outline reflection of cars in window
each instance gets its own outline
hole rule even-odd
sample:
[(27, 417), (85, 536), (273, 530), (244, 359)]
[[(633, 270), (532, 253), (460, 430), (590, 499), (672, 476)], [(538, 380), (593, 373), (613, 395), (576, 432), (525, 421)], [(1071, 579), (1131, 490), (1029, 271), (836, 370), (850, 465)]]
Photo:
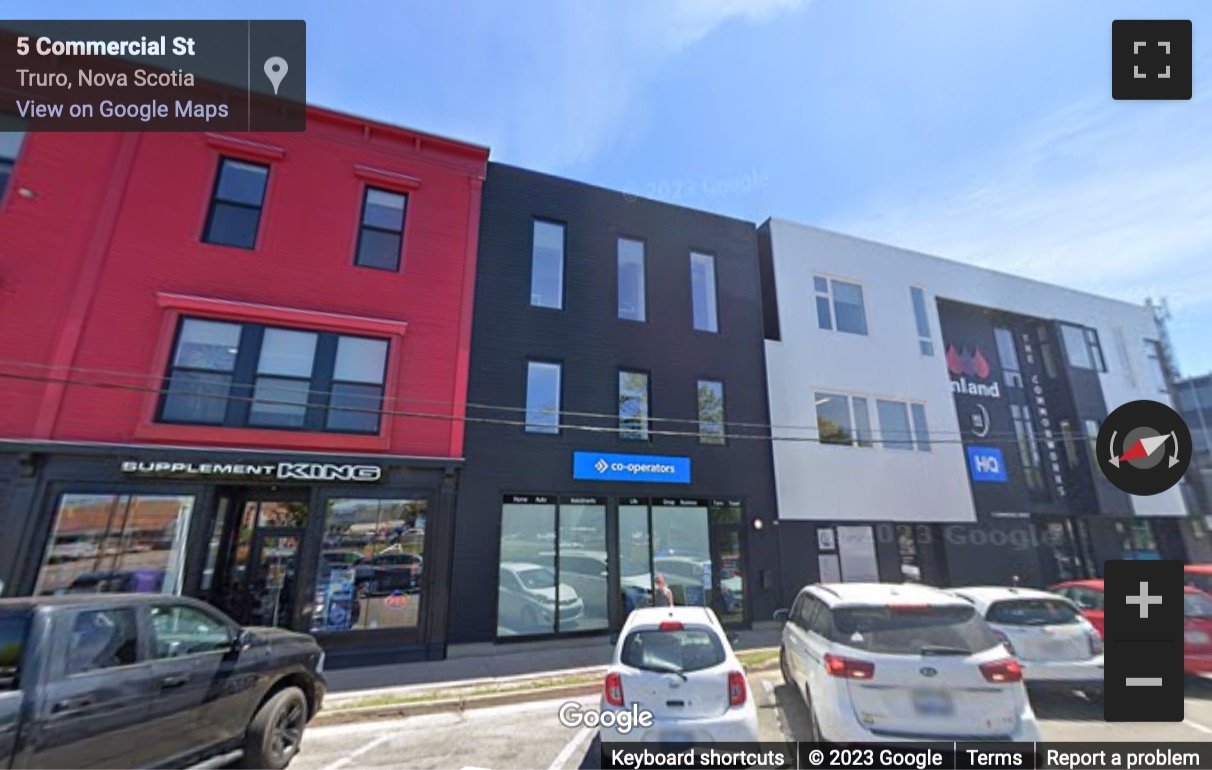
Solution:
[(499, 578), (499, 616), (503, 622), (510, 624), (520, 633), (540, 633), (552, 631), (558, 603), (561, 626), (565, 627), (576, 622), (584, 613), (584, 603), (573, 587), (565, 583), (556, 584), (554, 571), (547, 566), (518, 562), (504, 562), (500, 565)]
[(395, 591), (414, 592), (419, 590), (423, 566), (423, 558), (415, 553), (400, 551), (384, 551), (369, 560), (372, 573), (367, 592), (371, 595), (389, 594)]
[(665, 575), (667, 583), (673, 593), (675, 605), (699, 605), (706, 604), (708, 598), (706, 594), (709, 589), (704, 585), (706, 579), (708, 583), (710, 579), (710, 560), (678, 555), (680, 556), (659, 556), (652, 559), (655, 573)]
[(69, 586), (58, 592), (67, 594), (90, 593), (157, 593), (161, 591), (166, 573), (163, 569), (110, 570), (78, 574)]

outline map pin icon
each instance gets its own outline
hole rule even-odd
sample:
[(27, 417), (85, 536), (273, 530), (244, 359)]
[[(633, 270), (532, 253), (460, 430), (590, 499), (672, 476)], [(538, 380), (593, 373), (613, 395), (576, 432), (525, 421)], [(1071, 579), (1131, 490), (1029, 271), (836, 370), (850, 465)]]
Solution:
[(264, 65), (264, 70), (273, 87), (275, 95), (278, 95), (279, 85), (286, 75), (288, 71), (288, 64), (282, 57), (275, 56), (267, 59)]

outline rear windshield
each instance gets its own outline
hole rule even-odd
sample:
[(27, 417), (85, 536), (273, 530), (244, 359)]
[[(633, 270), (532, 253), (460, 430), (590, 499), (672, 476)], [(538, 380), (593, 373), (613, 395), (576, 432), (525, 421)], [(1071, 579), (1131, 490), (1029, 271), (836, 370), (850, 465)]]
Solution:
[(654, 671), (687, 672), (705, 669), (719, 665), (725, 661), (726, 654), (722, 644), (714, 632), (707, 629), (686, 628), (678, 631), (642, 630), (633, 632), (626, 638), (621, 657), (621, 663), (636, 668)]
[(946, 607), (862, 607), (838, 608), (833, 611), (832, 639), (839, 644), (875, 653), (923, 655), (967, 655), (984, 651), (996, 646), (998, 642), (987, 625), (971, 606), (950, 606)]
[(995, 602), (989, 608), (986, 614), (986, 620), (991, 623), (1020, 626), (1041, 626), (1079, 623), (1079, 613), (1070, 603), (1057, 599), (1016, 599)]
[(10, 613), (0, 613), (0, 693), (19, 688), (19, 668), (29, 625), (29, 615), (25, 613)]
[(1203, 594), (1197, 593), (1185, 593), (1184, 598), (1184, 615), (1187, 617), (1212, 617), (1212, 599)]

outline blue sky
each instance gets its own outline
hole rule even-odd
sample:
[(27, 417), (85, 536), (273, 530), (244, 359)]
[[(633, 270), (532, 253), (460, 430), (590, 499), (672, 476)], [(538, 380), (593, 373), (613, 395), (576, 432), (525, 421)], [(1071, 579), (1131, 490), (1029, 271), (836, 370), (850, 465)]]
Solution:
[[(1137, 302), (1148, 296), (1168, 298), (1174, 316), (1170, 327), (1184, 375), (1212, 371), (1212, 101), (1212, 3), (1180, 0), (791, 0), (502, 0), (311, 2), (262, 1), (191, 4), (188, 11), (212, 18), (265, 18), (304, 18), (308, 23), (309, 99), (319, 104), (490, 145), (494, 159), (757, 221), (774, 215)], [(1110, 27), (1113, 18), (1192, 18), (1196, 65), (1194, 99), (1188, 102), (1114, 102), (1110, 97)], [(186, 5), (106, 0), (104, 18), (181, 17)], [(95, 2), (30, 3), (30, 17), (99, 18)]]

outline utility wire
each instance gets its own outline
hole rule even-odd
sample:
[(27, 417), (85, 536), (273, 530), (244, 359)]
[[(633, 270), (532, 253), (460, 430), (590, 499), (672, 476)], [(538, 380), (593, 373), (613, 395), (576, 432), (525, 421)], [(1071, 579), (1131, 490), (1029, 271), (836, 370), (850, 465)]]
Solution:
[[(107, 375), (154, 382), (158, 385), (167, 378), (162, 375), (85, 367), (63, 367), (46, 364), (8, 359), (0, 359), (0, 364), (61, 372)], [(752, 428), (768, 431), (782, 430), (815, 433), (819, 432), (819, 425), (772, 424), (725, 420), (713, 421), (709, 425), (727, 428)], [(163, 394), (169, 391), (163, 387), (133, 386), (71, 379), (55, 380), (22, 375), (7, 375), (0, 373), (4, 377), (31, 381), (58, 382)], [(541, 414), (562, 417), (577, 417), (614, 422), (620, 419), (620, 414), (543, 409)], [(402, 396), (384, 395), (384, 402), (431, 405), (455, 409), (458, 405), (450, 401)], [(524, 414), (532, 410), (524, 406), (500, 405), (464, 402), (466, 409)], [(396, 414), (415, 417), (451, 417), (441, 412), (399, 412), (352, 407), (330, 406), (334, 410), (371, 412), (379, 414)], [(210, 398), (298, 406), (298, 402), (278, 401), (238, 396), (226, 396), (196, 393), (187, 395), (197, 398)], [(650, 424), (659, 423), (701, 425), (704, 421), (699, 419), (646, 416), (645, 421)], [(573, 428), (596, 431), (598, 426), (576, 426), (561, 423), (555, 426), (544, 423), (501, 420), (499, 424), (518, 425), (540, 425), (544, 427)], [(992, 431), (981, 439), (1006, 438), (1017, 444), (1018, 434), (1013, 431)], [(929, 431), (928, 436), (951, 437), (964, 435), (964, 431)], [(335, 392), (309, 388), (300, 394), (331, 397)], [(682, 432), (670, 431), (657, 435), (701, 435), (698, 431)], [(852, 396), (846, 393), (831, 394), (841, 397), (880, 400), (874, 396)], [(912, 400), (889, 399), (901, 404), (920, 403)], [(468, 418), (468, 421), (493, 422), (486, 418)], [(868, 435), (880, 437), (881, 431), (868, 430)], [(608, 430), (629, 432), (633, 429), (602, 428)], [(1084, 437), (1078, 434), (1070, 434), (1073, 441)], [(940, 438), (931, 440), (938, 444), (945, 440)], [(736, 435), (731, 437), (752, 437), (747, 435)]]
[[(697, 431), (656, 430), (645, 426), (650, 418), (636, 418), (643, 421), (639, 427), (614, 427), (540, 423), (541, 428), (596, 433), (635, 434), (718, 439), (761, 440), (776, 442), (797, 442), (851, 445), (859, 440), (857, 436), (845, 441), (832, 441), (818, 437), (798, 436), (776, 436), (753, 434), (704, 433)], [(353, 413), (359, 413), (493, 425), (519, 427), (536, 426), (533, 422), (438, 413), (366, 408), (349, 406), (327, 406), (326, 410)], [(27, 375), (0, 372), (0, 379), (91, 387), (101, 389), (151, 393), (163, 395), (169, 391), (161, 388), (90, 381), (77, 379)], [(246, 396), (199, 393), (178, 394), (194, 398), (217, 400), (225, 402), (233, 401), (310, 408), (310, 404)], [(1024, 437), (1012, 440), (998, 439), (982, 439), (983, 443), (1003, 444), (1019, 446), (1031, 443)], [(911, 436), (904, 439), (877, 439), (880, 444), (913, 444), (922, 442)], [(925, 444), (964, 444), (962, 439), (928, 439)], [(1047, 444), (1050, 440), (1054, 445), (1057, 440), (1037, 438), (1036, 443)], [(875, 443), (876, 432), (871, 431), (871, 443)], [(1073, 435), (1073, 441), (1087, 437), (1079, 435)], [(614, 419), (626, 419), (616, 415)]]

